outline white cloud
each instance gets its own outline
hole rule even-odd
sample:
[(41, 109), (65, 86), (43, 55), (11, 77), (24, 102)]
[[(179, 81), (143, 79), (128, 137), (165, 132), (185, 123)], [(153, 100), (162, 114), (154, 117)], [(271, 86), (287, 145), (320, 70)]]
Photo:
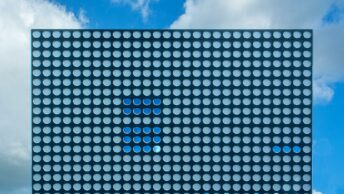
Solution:
[(317, 102), (331, 100), (334, 92), (330, 86), (332, 83), (344, 81), (344, 35), (344, 20), (331, 24), (324, 24), (323, 19), (330, 7), (335, 3), (339, 6), (343, 7), (343, 0), (335, 1), (311, 0), (291, 0), (287, 1), (267, 0), (186, 0), (184, 5), (185, 9), (185, 13), (178, 18), (171, 26), (171, 28), (231, 28), (235, 29), (240, 28), (246, 29), (255, 28), (262, 28), (266, 29), (273, 28), (310, 28), (314, 29), (314, 95)]
[(312, 194), (322, 194), (324, 193), (314, 190), (313, 190)]
[[(146, 21), (148, 18), (151, 12), (150, 5), (152, 1), (152, 0), (111, 0), (113, 2), (111, 3), (119, 4), (123, 4), (128, 5), (135, 11), (139, 11), (144, 21)], [(153, 0), (153, 1), (157, 1), (155, 0)]]
[(87, 20), (83, 13), (78, 17), (71, 13), (66, 11), (64, 7), (57, 5), (45, 0), (1, 0), (0, 3), (0, 99), (0, 188), (0, 193), (10, 193), (23, 192), (30, 183), (30, 136), (31, 132), (30, 125), (30, 56), (30, 30), (33, 28), (81, 28)]

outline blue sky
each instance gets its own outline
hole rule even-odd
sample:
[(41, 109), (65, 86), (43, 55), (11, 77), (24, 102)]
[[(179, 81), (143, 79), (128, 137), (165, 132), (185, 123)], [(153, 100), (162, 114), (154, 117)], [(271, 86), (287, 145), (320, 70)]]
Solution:
[[(0, 193), (13, 194), (28, 193), (30, 186), (30, 151), (30, 120), (29, 91), (29, 68), (28, 64), (30, 39), (28, 35), (31, 28), (118, 28), (122, 29), (165, 28), (267, 28), (309, 28), (314, 29), (314, 96), (313, 119), (313, 185), (316, 190), (315, 194), (344, 194), (344, 113), (344, 4), (344, 0), (291, 0), (287, 1), (277, 0), (86, 0), (1, 0), (0, 5), (0, 26), (4, 28), (0, 32), (0, 159)], [(14, 60), (13, 53), (17, 56)]]

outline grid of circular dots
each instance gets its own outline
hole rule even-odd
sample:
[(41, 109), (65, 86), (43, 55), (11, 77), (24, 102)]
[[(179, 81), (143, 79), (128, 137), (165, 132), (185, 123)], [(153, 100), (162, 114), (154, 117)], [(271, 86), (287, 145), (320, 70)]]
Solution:
[[(131, 129), (130, 127), (124, 127), (122, 132), (126, 135), (123, 137), (123, 141), (126, 145), (122, 148), (124, 152), (128, 153), (132, 151), (136, 153), (138, 153), (142, 151), (146, 153), (148, 153), (152, 151), (155, 152), (160, 152), (161, 148), (158, 144), (161, 142), (161, 137), (158, 135), (161, 134), (161, 128), (159, 127), (154, 127), (153, 129), (150, 127), (145, 127), (143, 128), (139, 127), (135, 127)], [(126, 144), (130, 144), (131, 143), (135, 144), (132, 146)], [(151, 143), (155, 143), (154, 144), (152, 148)], [(151, 134), (155, 134), (152, 138)], [(133, 135), (135, 136), (130, 136)]]
[[(311, 194), (312, 144), (311, 120), (312, 92), (312, 32), (308, 30), (32, 30), (32, 116), (33, 194), (44, 193), (197, 193), (296, 193)], [(154, 132), (156, 126), (160, 130)]]
[[(157, 98), (155, 98), (152, 100), (148, 98), (144, 98), (142, 101), (140, 98), (134, 98), (132, 101), (130, 98), (126, 98), (123, 100), (123, 104), (126, 106), (123, 108), (123, 113), (126, 115), (134, 114), (135, 115), (142, 115), (140, 114), (148, 115), (152, 115), (150, 114), (156, 115), (160, 115), (161, 113), (161, 108), (155, 106), (157, 106), (161, 104), (161, 99)], [(154, 107), (149, 106), (151, 105), (152, 103)]]

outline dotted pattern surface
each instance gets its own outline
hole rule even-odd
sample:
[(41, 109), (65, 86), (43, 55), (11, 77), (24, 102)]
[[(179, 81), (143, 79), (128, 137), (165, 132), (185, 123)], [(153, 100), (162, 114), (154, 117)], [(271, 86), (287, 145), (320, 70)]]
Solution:
[(246, 193), (253, 194), (272, 193), (311, 194), (312, 94), (312, 31), (308, 30), (32, 30), (32, 193), (80, 193), (84, 194), (111, 193), (197, 193), (201, 194)]

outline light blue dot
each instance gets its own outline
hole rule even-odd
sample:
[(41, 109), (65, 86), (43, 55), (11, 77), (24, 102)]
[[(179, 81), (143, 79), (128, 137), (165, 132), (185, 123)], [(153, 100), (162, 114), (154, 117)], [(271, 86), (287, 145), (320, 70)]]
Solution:
[(153, 151), (157, 153), (161, 151), (161, 147), (159, 146), (154, 146), (153, 149)]
[(273, 148), (273, 152), (276, 153), (280, 153), (281, 152), (281, 148), (278, 146), (274, 146)]
[(151, 141), (151, 137), (147, 136), (146, 135), (143, 139), (144, 143), (150, 143)]
[(131, 139), (129, 136), (125, 136), (123, 139), (124, 142), (126, 143), (130, 143)]
[(129, 146), (124, 146), (123, 149), (124, 152), (129, 153), (131, 151), (131, 147)]
[(155, 136), (154, 138), (153, 136), (153, 141), (156, 143), (160, 143), (161, 142), (161, 138), (157, 136)]
[(131, 113), (131, 109), (129, 108), (124, 108), (123, 111), (124, 114), (129, 115)]
[(141, 151), (141, 147), (139, 146), (134, 146), (133, 149), (133, 151), (137, 153)]
[(141, 128), (139, 127), (134, 127), (133, 130), (134, 133), (137, 134), (141, 133)]
[(157, 98), (153, 99), (153, 104), (156, 105), (160, 105), (161, 104), (161, 100)]
[(151, 100), (146, 98), (146, 99), (143, 100), (143, 104), (146, 105), (150, 105), (151, 104)]
[(145, 134), (149, 134), (151, 132), (151, 128), (149, 127), (145, 127), (144, 126), (143, 131)]
[(124, 126), (123, 131), (125, 134), (129, 134), (131, 132), (131, 128), (129, 127), (125, 127)]
[(131, 104), (131, 100), (129, 98), (125, 98), (123, 101), (123, 104), (126, 105), (130, 105)]
[(161, 113), (161, 109), (159, 108), (155, 108), (154, 107), (153, 112), (155, 115), (159, 115)]
[(137, 136), (136, 135), (133, 139), (134, 142), (136, 143), (140, 143), (141, 141), (141, 137)]
[(139, 108), (134, 108), (133, 112), (136, 116), (137, 115), (141, 114), (141, 109)]
[(151, 151), (151, 146), (144, 146), (143, 149), (143, 151), (147, 153)]
[(144, 108), (143, 111), (144, 114), (147, 115), (151, 114), (151, 109), (149, 108)]
[(284, 146), (283, 148), (283, 152), (288, 153), (292, 150), (291, 149), (290, 146)]
[(154, 127), (153, 129), (153, 133), (158, 134), (161, 132), (161, 128), (159, 127)]
[(294, 146), (293, 150), (294, 150), (295, 153), (300, 153), (301, 151), (301, 150), (300, 146)]
[(141, 104), (141, 100), (139, 98), (135, 98), (133, 101), (133, 104), (136, 105), (140, 105)]

